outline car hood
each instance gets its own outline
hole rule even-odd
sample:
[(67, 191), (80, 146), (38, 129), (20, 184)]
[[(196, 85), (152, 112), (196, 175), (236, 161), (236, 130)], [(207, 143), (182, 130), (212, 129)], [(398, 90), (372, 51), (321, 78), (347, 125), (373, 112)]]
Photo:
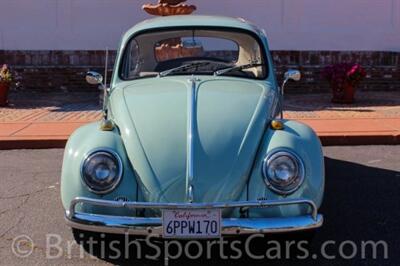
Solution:
[[(222, 77), (209, 79), (203, 77), (195, 83), (197, 93), (194, 108), (193, 137), (193, 190), (194, 202), (216, 202), (238, 200), (245, 187), (267, 122), (271, 116), (276, 92), (264, 83), (247, 80), (226, 78)], [(128, 156), (137, 175), (138, 181), (145, 200), (151, 202), (185, 202), (188, 188), (186, 172), (188, 152), (188, 117), (191, 112), (187, 105), (191, 102), (190, 91), (193, 85), (187, 78), (177, 77), (165, 77), (140, 80), (114, 91), (111, 98), (112, 114), (121, 132)]]

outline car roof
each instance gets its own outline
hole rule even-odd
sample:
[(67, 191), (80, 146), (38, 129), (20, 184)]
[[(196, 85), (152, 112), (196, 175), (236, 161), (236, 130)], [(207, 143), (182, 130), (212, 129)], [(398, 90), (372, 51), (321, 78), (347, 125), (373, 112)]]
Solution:
[(159, 17), (143, 21), (131, 28), (125, 33), (124, 38), (125, 40), (129, 38), (136, 33), (144, 30), (148, 30), (161, 28), (178, 27), (225, 27), (234, 28), (251, 31), (259, 35), (261, 31), (258, 27), (246, 20), (241, 18), (236, 18), (221, 16), (188, 15), (174, 15), (176, 16)]

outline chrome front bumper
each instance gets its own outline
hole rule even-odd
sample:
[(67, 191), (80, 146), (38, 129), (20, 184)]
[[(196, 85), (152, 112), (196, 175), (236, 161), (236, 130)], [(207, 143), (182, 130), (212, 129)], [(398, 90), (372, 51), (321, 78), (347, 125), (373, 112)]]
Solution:
[(280, 233), (314, 229), (323, 225), (323, 216), (317, 213), (317, 207), (313, 201), (301, 199), (295, 200), (255, 201), (229, 202), (219, 203), (157, 203), (135, 202), (128, 202), (97, 200), (77, 197), (71, 202), (70, 209), (66, 211), (66, 218), (67, 224), (73, 228), (89, 231), (118, 234), (145, 235), (149, 235), (162, 236), (162, 222), (161, 218), (128, 217), (92, 214), (76, 212), (76, 204), (87, 204), (95, 206), (135, 209), (215, 209), (238, 208), (265, 208), (277, 206), (294, 205), (303, 204), (311, 207), (311, 214), (302, 216), (280, 218), (223, 218), (221, 231), (222, 235), (235, 235), (265, 233)]

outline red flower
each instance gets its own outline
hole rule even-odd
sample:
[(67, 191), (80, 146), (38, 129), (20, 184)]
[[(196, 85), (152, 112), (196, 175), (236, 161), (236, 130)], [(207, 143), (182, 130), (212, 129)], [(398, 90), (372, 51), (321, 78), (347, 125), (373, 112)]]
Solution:
[(332, 84), (332, 86), (339, 89), (348, 84), (354, 87), (358, 86), (361, 81), (363, 80), (366, 75), (366, 73), (362, 66), (358, 64), (352, 64), (343, 63), (339, 64), (336, 64), (325, 67), (321, 73), (322, 77)]

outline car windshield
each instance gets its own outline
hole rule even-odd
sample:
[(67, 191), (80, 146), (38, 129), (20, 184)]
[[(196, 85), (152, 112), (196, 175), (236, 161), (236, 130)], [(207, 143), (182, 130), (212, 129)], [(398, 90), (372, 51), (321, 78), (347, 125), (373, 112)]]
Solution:
[(136, 36), (129, 41), (124, 51), (122, 62), (120, 68), (120, 77), (125, 80), (128, 80), (159, 75), (161, 77), (175, 75), (213, 75), (218, 73), (218, 75), (233, 76), (255, 79), (265, 79), (267, 70), (264, 53), (259, 41), (250, 33), (230, 30), (198, 29), (193, 29), (167, 30), (143, 33)]

